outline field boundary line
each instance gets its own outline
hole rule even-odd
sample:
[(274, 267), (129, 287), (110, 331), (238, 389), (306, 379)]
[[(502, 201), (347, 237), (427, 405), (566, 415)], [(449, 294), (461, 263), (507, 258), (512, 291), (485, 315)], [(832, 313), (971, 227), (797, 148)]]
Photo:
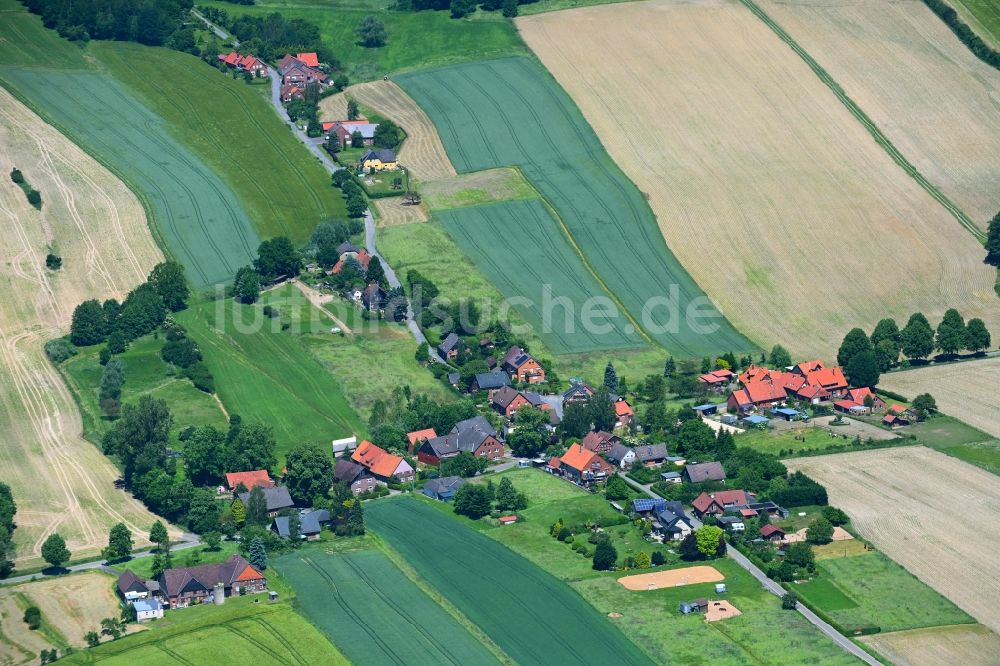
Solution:
[(515, 666), (516, 662), (508, 655), (476, 624), (467, 617), (427, 581), (394, 549), (379, 535), (379, 534), (368, 532), (377, 551), (381, 552), (395, 566), (401, 571), (403, 575), (415, 585), (450, 616), (451, 616), (502, 663), (509, 666)]
[(773, 19), (752, 0), (739, 0), (780, 39), (799, 56), (816, 75), (823, 84), (827, 86), (850, 113), (863, 125), (879, 146), (923, 189), (953, 216), (959, 224), (973, 235), (981, 243), (985, 243), (986, 235), (962, 210), (924, 176), (919, 171), (882, 132), (876, 124), (845, 91), (828, 72)]

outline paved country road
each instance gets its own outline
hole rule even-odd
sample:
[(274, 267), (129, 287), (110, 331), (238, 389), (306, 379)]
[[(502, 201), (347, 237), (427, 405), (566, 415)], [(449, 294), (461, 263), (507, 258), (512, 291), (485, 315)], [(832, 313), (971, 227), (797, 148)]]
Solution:
[[(875, 658), (848, 638), (843, 635), (801, 603), (797, 607), (798, 612), (843, 649), (859, 659), (872, 666), (880, 666), (882, 662)], [(779, 597), (783, 596), (787, 591), (771, 579), (745, 556), (735, 548), (727, 546), (727, 556), (747, 571), (762, 584), (765, 589)], [(661, 498), (649, 488), (651, 484), (643, 485), (623, 475), (622, 477), (629, 485), (653, 498)], [(696, 529), (702, 526), (699, 520), (691, 517), (692, 526)]]

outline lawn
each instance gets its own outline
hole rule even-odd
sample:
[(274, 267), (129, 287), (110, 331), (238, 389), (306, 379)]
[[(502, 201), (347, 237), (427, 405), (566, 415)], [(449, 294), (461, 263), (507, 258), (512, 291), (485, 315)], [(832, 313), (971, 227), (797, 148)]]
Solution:
[(461, 624), (415, 584), (383, 554), (375, 551), (331, 553), (315, 548), (305, 548), (278, 558), (274, 565), (297, 591), (296, 604), (355, 664), (479, 664), (498, 663), (498, 659)]
[(148, 630), (64, 657), (60, 661), (70, 664), (97, 663), (127, 666), (138, 663), (170, 664), (237, 663), (255, 664), (264, 663), (303, 666), (322, 664), (345, 666), (350, 663), (314, 626), (296, 613), (287, 602), (269, 603), (261, 594), (227, 600), (225, 606), (203, 605), (168, 613), (164, 619), (153, 621)]
[[(171, 435), (171, 447), (183, 449), (183, 444), (177, 440), (178, 432), (189, 426), (213, 425), (222, 429), (227, 428), (227, 420), (212, 396), (197, 389), (188, 379), (172, 374), (170, 366), (159, 357), (165, 338), (149, 335), (134, 341), (127, 351), (117, 356), (125, 365), (125, 382), (122, 388), (122, 403), (134, 403), (143, 394), (166, 400), (174, 419)], [(103, 345), (78, 349), (79, 353), (59, 366), (79, 405), (83, 419), (85, 436), (97, 444), (113, 423), (105, 418), (100, 409), (98, 391), (103, 370), (99, 362), (99, 351)]]
[(328, 172), (301, 144), (274, 111), (267, 96), (271, 89), (267, 86), (250, 86), (207, 65), (194, 56), (163, 48), (151, 48), (124, 42), (97, 42), (90, 49), (114, 77), (163, 118), (171, 134), (194, 153), (232, 188), (262, 239), (285, 234), (297, 244), (304, 243), (318, 223), (327, 219), (346, 216), (344, 200), (332, 186)]
[(957, 458), (995, 474), (1000, 475), (1000, 441), (970, 425), (966, 424), (951, 416), (939, 415), (922, 422), (915, 423), (905, 429), (905, 433), (916, 437), (919, 442), (946, 454)]
[[(359, 2), (300, 0), (277, 1), (264, 0), (253, 6), (242, 6), (211, 0), (204, 5), (224, 9), (232, 15), (247, 14), (262, 16), (277, 11), (288, 18), (301, 18), (319, 25), (325, 42), (353, 83), (380, 78), (384, 75), (415, 69), (528, 53), (512, 23), (497, 12), (490, 14), (478, 12), (469, 19), (451, 20), (449, 11), (392, 11), (390, 0), (363, 0)], [(378, 48), (365, 48), (360, 45), (355, 31), (361, 19), (372, 14), (385, 24), (388, 40), (385, 46)]]
[[(754, 346), (721, 317), (668, 249), (654, 217), (643, 196), (600, 147), (600, 141), (567, 95), (537, 62), (524, 58), (508, 58), (400, 75), (395, 80), (428, 113), (438, 129), (450, 159), (460, 173), (516, 165), (556, 212), (559, 228), (546, 229), (546, 238), (566, 235), (577, 256), (564, 254), (564, 246), (556, 248), (546, 264), (535, 269), (544, 285), (583, 271), (594, 273), (630, 316), (621, 323), (638, 324), (655, 340), (679, 356), (703, 356), (729, 349), (739, 353)], [(507, 253), (503, 266), (485, 264), (498, 258), (482, 254), (472, 258), (492, 278), (502, 271), (510, 283), (517, 284), (526, 266), (517, 256), (530, 249), (519, 243), (515, 254)], [(479, 223), (493, 245), (502, 245), (509, 232), (509, 215), (495, 215)], [(709, 330), (698, 332), (692, 317), (683, 316), (690, 307), (700, 310)], [(541, 285), (534, 281), (525, 297), (536, 299)], [(553, 227), (550, 215), (536, 215), (537, 224)], [(618, 334), (607, 337), (609, 347), (621, 346)], [(590, 347), (585, 338), (579, 338), (582, 352)]]
[[(868, 554), (824, 559), (818, 562), (819, 578), (815, 581), (797, 585), (793, 588), (804, 598), (829, 615), (846, 630), (869, 626), (879, 626), (883, 632), (975, 622), (970, 616), (883, 554), (872, 550)], [(912, 546), (919, 549), (918, 542)]]
[(330, 335), (333, 322), (320, 315), (299, 290), (292, 287), (286, 287), (265, 294), (263, 302), (279, 309), (283, 321), (294, 322), (287, 333), (295, 336), (294, 330), (300, 331), (299, 343), (335, 377), (349, 405), (366, 420), (375, 401), (389, 399), (396, 387), (408, 385), (414, 393), (423, 393), (436, 400), (445, 401), (453, 399), (455, 395), (414, 359), (416, 343), (406, 325), (382, 321), (368, 322), (353, 304), (338, 298), (326, 304), (325, 308), (350, 327), (354, 335)]
[[(439, 211), (434, 215), (443, 225), (461, 249), (544, 339), (548, 348), (560, 354), (646, 346), (643, 338), (635, 334), (633, 324), (621, 317), (597, 318), (604, 331), (588, 325), (582, 314), (587, 302), (598, 296), (610, 304), (610, 300), (600, 284), (580, 260), (573, 247), (541, 201), (534, 199)], [(498, 230), (518, 240), (516, 251), (496, 237)], [(572, 304), (569, 317), (562, 306), (551, 308), (546, 304), (567, 302)]]
[(963, 19), (972, 24), (972, 26), (986, 42), (992, 44), (993, 48), (1000, 48), (1000, 2), (996, 0), (959, 0), (954, 4), (966, 9), (959, 14)]
[(838, 440), (833, 438), (824, 430), (804, 424), (793, 430), (750, 430), (736, 436), (737, 446), (745, 447), (782, 457), (792, 457), (807, 452), (822, 450), (831, 445), (838, 444)]
[[(290, 322), (284, 316), (270, 319), (263, 315), (261, 304), (241, 305), (229, 300), (200, 301), (174, 317), (188, 329), (188, 335), (199, 344), (206, 364), (215, 377), (217, 393), (230, 414), (238, 414), (245, 420), (259, 420), (273, 427), (278, 444), (279, 459), (294, 446), (305, 443), (326, 447), (332, 439), (364, 433), (363, 424), (351, 407), (334, 375), (306, 349), (296, 337)], [(303, 326), (330, 326), (317, 320)], [(288, 330), (282, 330), (283, 323), (290, 325)]]
[(460, 611), (479, 627), (518, 664), (581, 663), (652, 663), (606, 619), (563, 583), (512, 551), (421, 501), (405, 498), (400, 500), (383, 500), (370, 504), (366, 511), (368, 526), (398, 552)]

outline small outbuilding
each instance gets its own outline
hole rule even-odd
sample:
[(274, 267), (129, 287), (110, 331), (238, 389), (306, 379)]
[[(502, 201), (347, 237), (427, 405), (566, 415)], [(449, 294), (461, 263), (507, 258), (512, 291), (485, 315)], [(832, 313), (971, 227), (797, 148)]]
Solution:
[(769, 423), (769, 419), (758, 415), (750, 415), (743, 418), (743, 423), (749, 427), (759, 429), (761, 430), (766, 429)]
[(791, 408), (777, 408), (772, 410), (772, 414), (787, 421), (792, 421), (800, 418), (800, 412)]
[(708, 416), (718, 413), (719, 404), (704, 404), (702, 405), (696, 406), (692, 409), (701, 416)]

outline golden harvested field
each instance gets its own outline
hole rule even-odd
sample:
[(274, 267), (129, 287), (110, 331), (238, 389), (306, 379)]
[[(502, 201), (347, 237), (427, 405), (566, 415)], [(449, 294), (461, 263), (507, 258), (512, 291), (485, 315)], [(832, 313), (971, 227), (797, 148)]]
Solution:
[(324, 99), (320, 104), (320, 116), (325, 121), (342, 120), (346, 115), (346, 96), (352, 97), (362, 106), (369, 108), (390, 119), (403, 128), (407, 136), (398, 155), (401, 164), (410, 169), (411, 175), (418, 180), (427, 180), (456, 175), (455, 170), (448, 157), (435, 127), (426, 114), (398, 85), (391, 81), (375, 81), (351, 86), (342, 93)]
[(734, 326), (765, 347), (781, 342), (796, 356), (832, 356), (845, 332), (856, 325), (869, 329), (884, 315), (904, 319), (918, 309), (935, 321), (950, 306), (983, 317), (993, 329), (1000, 323), (994, 286), (995, 271), (982, 263), (982, 248), (975, 239), (890, 158), (805, 63), (760, 20), (736, 0), (655, 1), (591, 7), (516, 19), (522, 36), (580, 107), (613, 158), (648, 197), (669, 247)]
[(922, 393), (930, 393), (935, 399), (940, 410), (1000, 439), (1000, 403), (997, 399), (997, 390), (1000, 385), (1000, 356), (986, 359), (947, 365), (927, 367), (882, 375), (879, 386), (911, 399)]
[[(145, 535), (155, 518), (138, 502), (112, 485), (119, 473), (97, 447), (83, 439), (79, 412), (67, 388), (42, 351), (44, 342), (67, 332), (74, 305), (88, 298), (123, 298), (130, 288), (142, 281), (161, 255), (149, 232), (142, 207), (132, 193), (110, 173), (5, 91), (0, 89), (0, 222), (4, 228), (0, 245), (0, 378), (0, 430), (3, 434), (0, 467), (18, 505), (15, 561), (22, 567), (40, 564), (40, 545), (49, 534), (58, 530), (75, 557), (96, 554), (106, 543), (109, 526), (122, 521), (134, 530), (137, 543), (146, 543)], [(43, 198), (41, 213), (28, 205), (23, 192), (7, 176), (16, 164)], [(53, 273), (44, 268), (44, 259), (50, 248), (63, 258), (63, 270)]]
[[(29, 603), (41, 609), (43, 621), (64, 642), (77, 648), (86, 647), (85, 633), (99, 629), (102, 618), (119, 616), (119, 602), (113, 590), (115, 579), (108, 574), (92, 571), (68, 576), (30, 582), (15, 586), (0, 587), (0, 660), (5, 664), (35, 662), (39, 650), (53, 647), (53, 643), (39, 631), (29, 631), (22, 619), (24, 604)], [(138, 624), (131, 629), (138, 629)]]
[(973, 665), (995, 663), (1000, 650), (1000, 637), (980, 625), (955, 625), (949, 626), (877, 634), (858, 638), (861, 642), (870, 647), (897, 666), (938, 666), (942, 664)]
[(1000, 207), (1000, 72), (979, 60), (921, 0), (880, 3), (863, 0), (762, 0), (758, 4), (775, 20), (831, 74), (909, 160), (984, 229)]
[(403, 204), (403, 197), (391, 197), (393, 198), (371, 199), (370, 201), (378, 212), (377, 225), (381, 227), (394, 226), (428, 221), (429, 217), (425, 204), (413, 205)]
[(789, 469), (802, 471), (826, 486), (831, 504), (840, 507), (849, 514), (854, 528), (866, 539), (913, 574), (995, 632), (1000, 630), (1000, 581), (997, 577), (996, 553), (1000, 542), (992, 526), (1000, 524), (1000, 477), (920, 445), (897, 448), (786, 460)]

